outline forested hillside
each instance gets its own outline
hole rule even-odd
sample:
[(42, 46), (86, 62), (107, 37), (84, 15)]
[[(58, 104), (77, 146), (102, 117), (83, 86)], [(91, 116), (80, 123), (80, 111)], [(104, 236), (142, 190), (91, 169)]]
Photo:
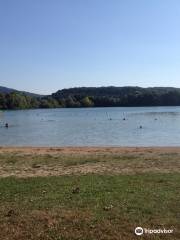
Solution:
[(4, 87), (0, 86), (0, 93), (13, 93), (13, 92), (26, 94), (26, 95), (34, 97), (40, 97), (43, 95), (28, 92), (24, 91), (20, 91), (15, 89)]
[(64, 89), (59, 91), (52, 95), (53, 98), (68, 105), (80, 106), (84, 104), (88, 106), (106, 107), (115, 106), (155, 106), (176, 105), (180, 105), (180, 89), (176, 88), (151, 88), (129, 87), (111, 87), (87, 88), (78, 88)]
[(18, 109), (41, 108), (49, 108), (72, 107), (107, 107), (130, 106), (180, 106), (180, 88), (162, 88), (158, 87), (154, 88), (127, 87), (84, 87), (82, 88), (73, 88), (60, 90), (53, 94), (48, 96), (35, 96), (27, 94), (24, 92), (10, 92), (0, 93), (0, 109)]

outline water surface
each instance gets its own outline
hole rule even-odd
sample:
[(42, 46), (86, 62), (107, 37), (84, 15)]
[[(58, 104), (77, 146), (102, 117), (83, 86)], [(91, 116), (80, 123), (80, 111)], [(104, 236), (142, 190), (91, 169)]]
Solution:
[[(136, 107), (122, 108), (92, 108), (70, 109), (47, 109), (29, 110), (7, 111), (0, 112), (0, 145), (3, 146), (180, 146), (180, 107)], [(7, 121), (9, 124), (9, 128), (7, 129), (3, 126)]]

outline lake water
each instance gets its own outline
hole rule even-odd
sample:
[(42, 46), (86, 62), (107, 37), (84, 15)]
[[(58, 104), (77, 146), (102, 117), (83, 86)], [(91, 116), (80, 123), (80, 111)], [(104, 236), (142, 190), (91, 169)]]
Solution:
[[(7, 111), (0, 112), (0, 145), (3, 146), (180, 146), (180, 107), (130, 107), (128, 108), (102, 108), (68, 109), (47, 109), (29, 110)], [(9, 124), (9, 128), (5, 129), (4, 125), (7, 121)]]

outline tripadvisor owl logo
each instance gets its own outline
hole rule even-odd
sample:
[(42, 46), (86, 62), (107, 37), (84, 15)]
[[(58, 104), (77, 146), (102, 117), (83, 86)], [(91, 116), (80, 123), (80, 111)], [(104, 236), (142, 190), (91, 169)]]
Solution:
[(139, 236), (143, 234), (143, 228), (141, 227), (136, 227), (135, 230), (135, 234)]
[(161, 228), (155, 229), (149, 229), (140, 227), (136, 227), (135, 230), (135, 234), (138, 236), (140, 236), (144, 234), (172, 234), (174, 230), (172, 229), (164, 229), (166, 228), (160, 229)]

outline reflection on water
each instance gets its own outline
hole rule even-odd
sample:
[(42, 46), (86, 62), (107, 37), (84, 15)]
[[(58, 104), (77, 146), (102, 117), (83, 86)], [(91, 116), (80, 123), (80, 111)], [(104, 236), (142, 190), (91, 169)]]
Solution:
[[(32, 110), (8, 111), (0, 112), (0, 145), (37, 146), (180, 146), (180, 107), (141, 107), (139, 108), (103, 108), (69, 109), (48, 109)], [(6, 122), (10, 123), (8, 129), (4, 127)]]

